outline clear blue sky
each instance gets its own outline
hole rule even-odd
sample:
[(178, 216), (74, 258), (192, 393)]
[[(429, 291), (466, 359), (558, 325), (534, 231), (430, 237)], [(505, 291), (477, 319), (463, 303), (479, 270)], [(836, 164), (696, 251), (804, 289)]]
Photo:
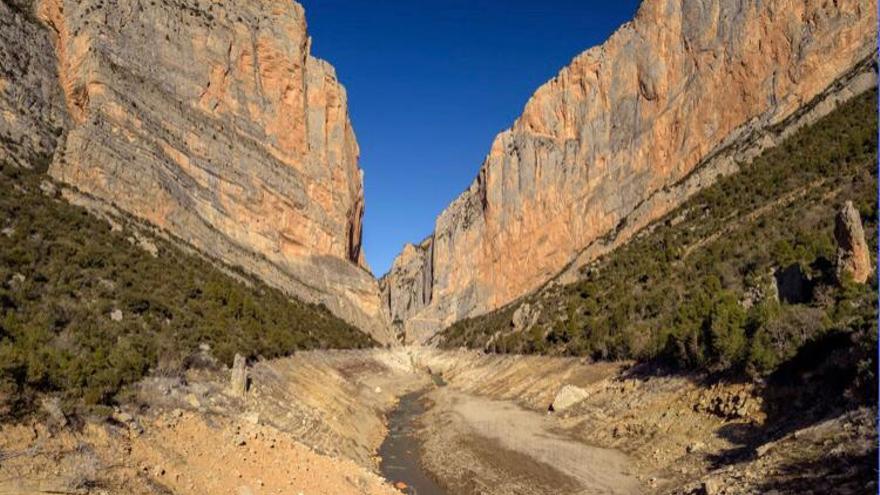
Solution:
[(418, 242), (431, 233), (436, 216), (473, 181), (495, 135), (512, 124), (531, 94), (579, 53), (605, 40), (614, 30), (633, 17), (640, 0), (593, 1), (587, 0), (303, 0), (315, 55), (332, 63), (349, 94), (349, 109), (361, 149), (361, 166), (365, 171), (365, 212), (364, 242), (367, 258), (377, 276), (384, 274), (405, 242)]

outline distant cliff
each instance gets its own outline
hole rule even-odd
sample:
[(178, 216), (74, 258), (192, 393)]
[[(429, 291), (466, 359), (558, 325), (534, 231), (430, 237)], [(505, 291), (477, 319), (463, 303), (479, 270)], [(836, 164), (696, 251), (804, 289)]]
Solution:
[(455, 321), (495, 309), (588, 262), (626, 240), (720, 176), (729, 173), (795, 129), (830, 111), (840, 101), (876, 85), (877, 5), (869, 0), (822, 1), (818, 0), (644, 0), (634, 20), (622, 27), (604, 44), (584, 52), (533, 95), (513, 127), (497, 136), (474, 182), (437, 218), (434, 232), (418, 246), (407, 246), (379, 285), (391, 319), (406, 331), (408, 340), (423, 341)]
[[(32, 62), (33, 71), (8, 72), (0, 82), (0, 102), (5, 112), (15, 111), (20, 122), (4, 121), (0, 126), (13, 142), (37, 128), (39, 137), (25, 143), (30, 154), (54, 153), (48, 173), (71, 186), (67, 198), (92, 208), (114, 210), (142, 219), (212, 258), (242, 268), (304, 300), (319, 303), (383, 341), (388, 341), (384, 307), (379, 303), (377, 283), (365, 265), (361, 244), (364, 204), (358, 145), (348, 115), (346, 94), (330, 64), (312, 57), (303, 8), (294, 2), (159, 0), (153, 2), (85, 0), (40, 0), (31, 12), (49, 28), (47, 35), (32, 26), (4, 26), (1, 50), (19, 51)], [(55, 111), (60, 100), (62, 116), (49, 123), (37, 122), (45, 111)], [(14, 9), (31, 9), (25, 2), (3, 1)], [(9, 150), (8, 156), (25, 156), (21, 149)]]

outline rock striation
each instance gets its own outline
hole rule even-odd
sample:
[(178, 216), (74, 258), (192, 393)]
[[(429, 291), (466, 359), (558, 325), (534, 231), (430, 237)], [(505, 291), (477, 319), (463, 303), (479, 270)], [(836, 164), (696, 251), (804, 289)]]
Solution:
[(876, 85), (877, 6), (868, 0), (826, 2), (819, 0), (644, 0), (634, 20), (624, 25), (603, 44), (581, 54), (534, 94), (513, 126), (497, 136), (475, 180), (437, 218), (434, 231), (421, 245), (431, 249), (406, 248), (381, 283), (391, 320), (402, 321), (409, 340), (424, 341), (455, 321), (496, 309), (559, 276), (564, 281), (577, 270), (627, 239), (721, 176), (728, 174), (794, 130), (829, 112), (838, 102)]
[(33, 154), (53, 156), (48, 173), (70, 186), (65, 196), (93, 208), (128, 215), (155, 227), (212, 259), (238, 267), (308, 302), (325, 304), (331, 311), (386, 343), (391, 339), (376, 280), (366, 266), (362, 250), (363, 180), (358, 164), (359, 149), (347, 110), (347, 96), (331, 65), (312, 56), (303, 7), (295, 2), (176, 0), (106, 2), (102, 0), (39, 0), (32, 10), (48, 30), (22, 16), (6, 17), (7, 0), (0, 1), (0, 60), (3, 66), (0, 82), (3, 146), (24, 140)]
[(57, 82), (56, 64), (49, 33), (33, 21), (29, 8), (24, 2), (0, 1), (0, 163), (6, 161), (13, 165), (26, 168), (47, 166), (60, 139), (68, 125), (68, 121), (63, 94)]
[(866, 241), (860, 214), (851, 201), (847, 201), (837, 215), (835, 225), (835, 236), (838, 246), (836, 266), (838, 279), (842, 280), (849, 276), (856, 283), (865, 284), (873, 272), (873, 267), (871, 261), (870, 250)]

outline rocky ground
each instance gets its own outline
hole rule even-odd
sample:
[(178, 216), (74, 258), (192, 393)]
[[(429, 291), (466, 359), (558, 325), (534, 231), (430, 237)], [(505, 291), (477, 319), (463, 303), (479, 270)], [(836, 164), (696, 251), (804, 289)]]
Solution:
[(431, 392), (426, 398), (432, 406), (422, 419), (426, 467), (447, 487), (449, 493), (499, 493), (540, 494), (575, 493), (632, 494), (639, 493), (639, 482), (631, 471), (631, 460), (618, 450), (594, 447), (554, 430), (555, 422), (547, 413), (525, 409), (509, 401), (493, 400), (444, 387)]
[(386, 433), (384, 417), (402, 393), (426, 385), (428, 376), (415, 372), (407, 353), (383, 351), (301, 352), (294, 357), (258, 363), (248, 370), (249, 390), (242, 396), (230, 386), (229, 371), (210, 368), (210, 355), (205, 352), (206, 368), (189, 372), (186, 377), (155, 377), (141, 383), (130, 401), (105, 418), (66, 418), (56, 412), (18, 425), (3, 425), (0, 437), (0, 494), (50, 493), (201, 494), (295, 494), (395, 493), (391, 485), (375, 474), (378, 461), (374, 455)]
[(588, 363), (580, 359), (489, 355), (467, 351), (454, 352), (406, 348), (386, 351), (303, 352), (291, 358), (256, 363), (247, 369), (248, 391), (230, 385), (230, 371), (211, 367), (209, 353), (204, 353), (205, 366), (182, 377), (155, 377), (141, 383), (128, 401), (108, 417), (66, 418), (48, 404), (45, 417), (3, 427), (0, 436), (0, 493), (252, 494), (395, 493), (408, 490), (381, 478), (376, 453), (387, 431), (386, 417), (402, 394), (423, 389), (428, 410), (418, 419), (422, 468), (451, 494), (494, 493), (655, 494), (872, 493), (877, 490), (873, 468), (876, 455), (875, 410), (843, 409), (819, 421), (790, 423), (771, 416), (759, 390), (748, 384), (705, 383), (695, 376), (653, 374), (627, 363)]
[[(663, 374), (627, 364), (586, 363), (580, 359), (485, 355), (469, 351), (453, 352), (426, 352), (420, 360), (443, 377), (452, 391), (434, 391), (427, 395), (432, 407), (425, 416), (422, 429), (424, 467), (441, 479), (451, 479), (452, 493), (640, 493), (689, 494), (830, 493), (876, 493), (876, 410), (866, 408), (836, 411), (819, 421), (800, 421), (796, 410), (791, 416), (769, 417), (762, 393), (752, 384), (707, 383), (699, 376)], [(583, 394), (565, 409), (548, 412), (549, 405), (558, 403), (554, 394), (567, 384)], [(535, 464), (543, 464), (544, 471), (565, 474), (553, 478), (556, 485), (536, 477), (521, 486), (511, 473), (533, 472)], [(589, 467), (571, 465), (571, 443), (581, 447), (579, 459), (601, 458)], [(495, 480), (496, 484), (465, 483), (461, 480)], [(604, 466), (597, 472), (589, 473), (596, 464)], [(612, 478), (613, 487), (601, 483)]]

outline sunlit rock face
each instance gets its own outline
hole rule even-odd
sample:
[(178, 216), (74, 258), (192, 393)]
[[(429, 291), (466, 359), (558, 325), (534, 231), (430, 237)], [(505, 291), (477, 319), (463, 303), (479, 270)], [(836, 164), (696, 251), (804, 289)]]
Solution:
[[(644, 0), (634, 20), (622, 27), (602, 45), (580, 54), (552, 80), (537, 90), (512, 128), (497, 136), (472, 185), (440, 214), (430, 239), (431, 263), (421, 263), (431, 276), (399, 267), (413, 265), (406, 250), (382, 283), (384, 287), (411, 288), (420, 294), (392, 290), (387, 304), (391, 318), (402, 321), (410, 340), (425, 340), (454, 321), (495, 309), (537, 288), (561, 272), (583, 266), (657, 219), (722, 174), (729, 173), (784, 134), (833, 108), (833, 103), (876, 84), (876, 65), (871, 59), (877, 47), (877, 4), (868, 0)], [(432, 282), (425, 297), (424, 279)]]
[(311, 56), (303, 8), (293, 1), (119, 0), (42, 0), (37, 7), (38, 16), (53, 30), (59, 77), (72, 125), (50, 168), (51, 175), (76, 189), (71, 194), (95, 206), (113, 208), (155, 225), (210, 257), (242, 268), (304, 300), (326, 304), (333, 312), (385, 342), (390, 336), (377, 284), (364, 262), (361, 239), (364, 204), (358, 145), (348, 116), (346, 93), (329, 64)]

